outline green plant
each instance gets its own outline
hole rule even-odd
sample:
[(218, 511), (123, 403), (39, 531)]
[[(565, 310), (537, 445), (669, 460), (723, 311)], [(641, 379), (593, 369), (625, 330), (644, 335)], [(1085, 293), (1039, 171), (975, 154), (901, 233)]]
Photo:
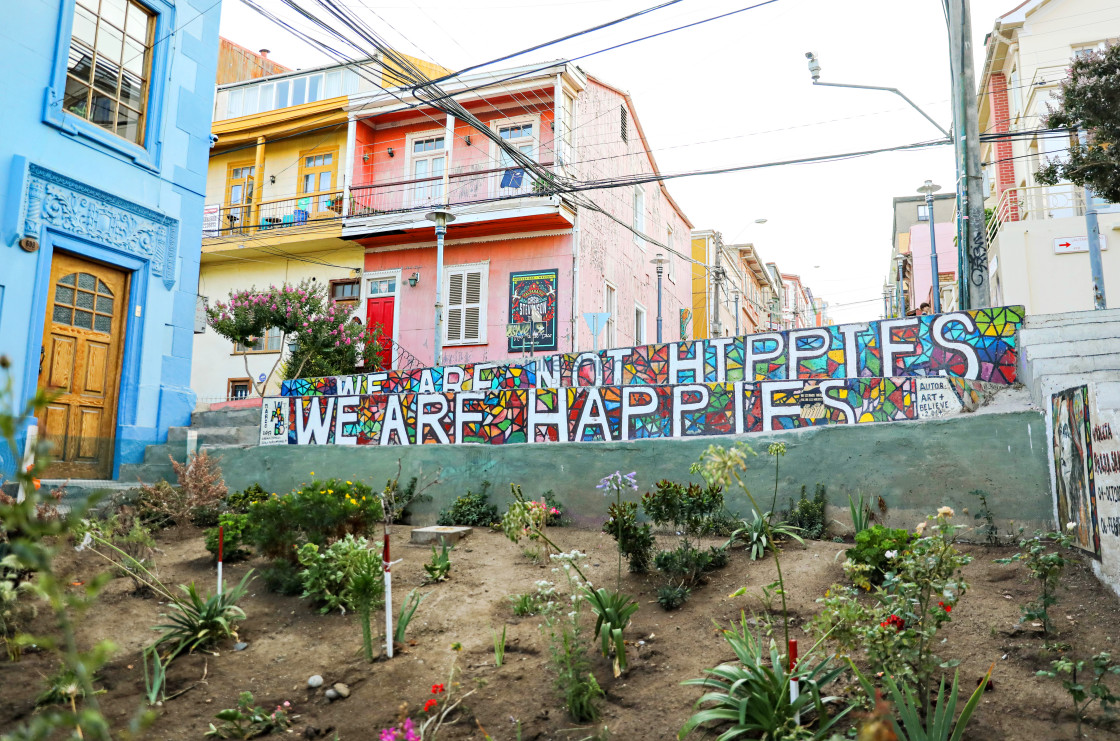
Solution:
[(800, 536), (796, 527), (786, 522), (773, 523), (772, 513), (761, 514), (755, 511), (752, 520), (741, 520), (741, 526), (732, 533), (725, 547), (730, 547), (738, 542), (744, 543), (748, 549), (748, 554), (751, 560), (759, 560), (764, 556), (767, 550), (775, 550), (775, 538), (789, 538), (795, 540), (804, 545), (804, 541)]
[(806, 486), (801, 486), (800, 499), (795, 503), (791, 498), (788, 516), (788, 523), (803, 533), (806, 538), (819, 539), (823, 536), (826, 525), (826, 488), (824, 484), (817, 483), (812, 499), (807, 498)]
[(697, 549), (682, 543), (677, 549), (658, 552), (654, 559), (655, 567), (665, 576), (669, 583), (679, 583), (688, 586), (695, 585), (700, 579), (703, 573), (711, 570), (712, 555), (710, 551)]
[[(1040, 594), (1038, 599), (1022, 607), (1023, 619), (1040, 621), (1045, 635), (1050, 636), (1055, 633), (1053, 621), (1048, 611), (1050, 607), (1057, 603), (1057, 591), (1062, 573), (1070, 560), (1063, 555), (1062, 550), (1071, 549), (1074, 540), (1070, 534), (1063, 532), (1044, 533), (1037, 530), (1032, 538), (1020, 538), (1019, 547), (1024, 550), (1008, 558), (996, 559), (995, 562), (1005, 564), (1021, 561), (1025, 563), (1033, 578), (1039, 582)], [(1024, 531), (1020, 528), (1020, 537)]]
[(423, 568), (427, 575), (425, 578), (425, 583), (437, 583), (447, 579), (451, 568), (450, 553), (454, 546), (441, 542), (442, 547), (438, 552), (436, 546), (432, 546), (432, 557), (429, 563), (423, 564)]
[(991, 510), (987, 498), (987, 492), (978, 489), (970, 492), (970, 494), (977, 497), (980, 503), (977, 512), (974, 516), (974, 520), (984, 520), (984, 525), (978, 529), (985, 535), (986, 541), (990, 546), (998, 546), (1000, 542), (998, 533), (998, 529), (994, 521), (994, 514)]
[(477, 527), (486, 527), (499, 520), (497, 507), (489, 503), (489, 491), (491, 484), (488, 480), (484, 480), (478, 493), (468, 490), (466, 494), (457, 498), (449, 508), (440, 511), (436, 524), (443, 526), (451, 526), (455, 525)]
[(857, 535), (870, 527), (873, 516), (870, 506), (866, 503), (865, 498), (862, 492), (857, 492), (858, 499), (854, 501), (849, 493), (848, 497), (850, 514), (852, 520), (854, 532)]
[(688, 587), (682, 584), (665, 584), (657, 589), (657, 602), (664, 610), (669, 611), (679, 608), (686, 602), (690, 595), (691, 591)]
[(165, 656), (168, 663), (183, 652), (190, 653), (197, 649), (207, 647), (226, 637), (236, 637), (236, 622), (245, 619), (245, 613), (237, 604), (244, 596), (253, 573), (250, 569), (236, 587), (224, 590), (219, 594), (201, 596), (193, 581), (188, 585), (180, 585), (180, 589), (186, 594), (186, 600), (177, 600), (170, 605), (175, 614), (161, 616), (170, 618), (171, 623), (154, 627), (162, 633), (155, 643), (156, 647), (170, 646)]
[[(1076, 660), (1065, 657), (1051, 662), (1051, 669), (1038, 671), (1037, 676), (1061, 680), (1062, 685), (1071, 698), (1077, 723), (1077, 737), (1082, 738), (1082, 725), (1087, 716), (1086, 711), (1093, 702), (1098, 702), (1108, 712), (1112, 706), (1120, 702), (1120, 696), (1115, 695), (1105, 681), (1109, 674), (1120, 674), (1120, 665), (1113, 665), (1109, 652), (1101, 652), (1091, 657), (1090, 661)], [(1084, 677), (1087, 666), (1092, 678), (1087, 682)]]
[(503, 628), (500, 637), (496, 631), (491, 630), (493, 641), (495, 660), (495, 666), (500, 668), (503, 664), (506, 648), (506, 634), (507, 628), (503, 624)]
[[(222, 556), (225, 562), (231, 562), (248, 558), (251, 554), (250, 550), (245, 547), (246, 534), (251, 528), (250, 519), (247, 514), (229, 513), (222, 513), (218, 519), (218, 525), (222, 530), (224, 544)], [(218, 527), (207, 529), (205, 536), (205, 549), (212, 554), (213, 560), (217, 561), (219, 546), (219, 532)]]
[(28, 582), (20, 582), (14, 576), (0, 579), (0, 641), (4, 644), (6, 652), (10, 661), (18, 661), (21, 656), (21, 644), (16, 638), (28, 629), (37, 612), (31, 600), (33, 586)]
[[(621, 497), (623, 489), (638, 490), (635, 471), (623, 476), (619, 470), (614, 473), (602, 478), (596, 488), (606, 490), (605, 495), (609, 497), (612, 492), (615, 497), (614, 510), (621, 515), (623, 513)], [(623, 532), (624, 522), (621, 516), (614, 523), (616, 530), (612, 535), (616, 541), (618, 552), (618, 561), (616, 591), (621, 589), (621, 565), (623, 553)], [(611, 509), (608, 505), (608, 514)]]
[(555, 556), (562, 565), (561, 569), (567, 577), (568, 590), (572, 597), (572, 610), (566, 613), (562, 610), (552, 611), (546, 614), (542, 630), (548, 635), (550, 650), (550, 665), (556, 676), (555, 686), (563, 698), (567, 711), (573, 720), (580, 723), (596, 721), (601, 713), (597, 702), (605, 695), (590, 670), (589, 647), (582, 621), (583, 606), (586, 601), (585, 594), (588, 590), (577, 563), (584, 555), (576, 551)]
[[(52, 675), (45, 677), (44, 682), (45, 689), (36, 699), (35, 703), (37, 707), (53, 705), (67, 705), (76, 710), (76, 698), (87, 698), (86, 692), (78, 682), (74, 670), (62, 665)], [(94, 690), (93, 695), (104, 694), (104, 690)]]
[(847, 550), (847, 558), (854, 564), (861, 564), (865, 569), (850, 572), (858, 586), (867, 587), (867, 583), (874, 585), (881, 584), (894, 559), (906, 550), (911, 541), (910, 533), (903, 529), (891, 529), (877, 524), (856, 534), (854, 547)]
[[(297, 557), (302, 568), (300, 576), (303, 589), (301, 597), (309, 599), (325, 614), (337, 609), (350, 610), (358, 609), (358, 604), (353, 601), (354, 594), (349, 590), (354, 574), (362, 565), (369, 552), (367, 539), (348, 535), (322, 550), (315, 543), (306, 543), (299, 549)], [(375, 599), (378, 603), (383, 596), (383, 583), (379, 577), (371, 588), (377, 592)], [(372, 556), (378, 559), (378, 568), (380, 568), (379, 553)]]
[(556, 598), (556, 588), (552, 582), (545, 580), (540, 580), (536, 582), (537, 591), (517, 594), (509, 596), (514, 614), (520, 617), (535, 615), (544, 611)]
[(251, 505), (255, 502), (267, 499), (271, 495), (258, 483), (254, 483), (240, 491), (227, 493), (225, 501), (225, 507), (232, 512), (244, 514), (248, 512)]
[(167, 665), (161, 658), (157, 647), (153, 645), (142, 648), (141, 661), (144, 669), (145, 689), (145, 699), (149, 705), (155, 705), (166, 699), (164, 692), (166, 684), (166, 671)]
[(682, 543), (686, 545), (697, 539), (710, 528), (710, 521), (724, 509), (723, 487), (719, 485), (700, 486), (696, 484), (684, 485), (665, 480), (656, 483), (654, 492), (647, 492), (642, 498), (643, 512), (659, 527), (670, 525), (681, 535)]
[(325, 481), (313, 481), (292, 492), (255, 502), (249, 507), (250, 530), (247, 539), (267, 558), (282, 558), (293, 562), (297, 561), (297, 549), (307, 542), (322, 547), (348, 534), (358, 536), (368, 534), (383, 517), (380, 499), (369, 486), (359, 481), (344, 481), (333, 478)]
[(844, 654), (865, 653), (873, 671), (883, 671), (912, 686), (925, 705), (928, 716), (932, 683), (938, 670), (957, 665), (955, 661), (942, 661), (933, 650), (944, 641), (937, 640), (938, 631), (952, 619), (952, 612), (969, 588), (962, 576), (962, 568), (971, 562), (971, 557), (960, 553), (954, 544), (957, 533), (964, 528), (951, 524), (953, 510), (943, 506), (931, 520), (920, 523), (915, 537), (903, 551), (895, 556), (881, 586), (873, 589), (866, 579), (866, 565), (847, 561), (844, 569), (871, 592), (871, 600), (864, 599), (859, 588), (833, 585), (819, 602), (825, 607), (813, 621), (819, 633), (830, 638)]
[[(896, 736), (909, 741), (959, 741), (989, 682), (992, 670), (991, 666), (961, 710), (960, 716), (955, 718), (959, 694), (959, 673), (955, 672), (948, 697), (946, 693), (946, 679), (942, 676), (936, 698), (931, 702), (932, 707), (923, 704), (921, 697), (908, 684), (896, 682), (888, 673), (882, 677), (902, 723), (891, 716), (889, 721)], [(871, 682), (851, 663), (852, 669), (869, 698), (875, 696), (875, 690)]]
[(605, 659), (613, 656), (613, 670), (616, 677), (628, 669), (623, 632), (628, 625), (633, 614), (639, 609), (639, 605), (631, 596), (621, 592), (599, 588), (592, 593), (589, 585), (585, 591), (590, 593), (588, 601), (596, 617), (595, 636), (601, 639), (601, 652)]
[(290, 709), (290, 703), (286, 701), (270, 713), (255, 704), (253, 695), (249, 692), (241, 692), (237, 707), (222, 710), (214, 716), (222, 723), (217, 727), (212, 724), (205, 736), (223, 739), (249, 739), (270, 734), (276, 731), (285, 731), (290, 728), (291, 722), (288, 716)]
[(371, 617), (372, 610), (381, 604), (384, 595), (383, 566), (380, 553), (369, 550), (362, 550), (356, 554), (351, 563), (343, 594), (344, 601), (353, 606), (359, 617), (361, 624), (364, 654), (367, 662), (373, 663)]
[[(707, 676), (681, 682), (687, 686), (698, 686), (706, 691), (695, 705), (711, 704), (690, 717), (677, 735), (680, 740), (704, 725), (723, 732), (717, 737), (722, 741), (738, 738), (789, 739), (822, 739), (854, 706), (850, 705), (834, 716), (829, 717), (826, 706), (839, 698), (822, 695), (822, 690), (842, 673), (843, 667), (834, 665), (830, 656), (813, 663), (813, 648), (798, 663), (794, 671), (788, 671), (774, 641), (770, 641), (768, 656), (750, 628), (745, 614), (741, 613), (739, 629), (723, 629), (722, 634), (738, 659), (738, 663), (726, 663), (704, 672)], [(791, 701), (790, 682), (797, 679), (800, 695)], [(815, 716), (817, 727), (811, 730), (804, 723)]]
[(542, 500), (548, 508), (549, 514), (546, 525), (550, 527), (562, 527), (569, 523), (569, 521), (564, 514), (565, 508), (563, 504), (555, 497), (554, 491), (550, 489), (544, 492), (542, 496)]
[(653, 562), (655, 542), (650, 525), (646, 523), (638, 524), (637, 519), (637, 502), (622, 502), (619, 506), (613, 503), (608, 506), (608, 518), (602, 526), (602, 532), (609, 534), (615, 538), (620, 555), (626, 558), (629, 571), (633, 573), (646, 573)]
[(261, 569), (262, 580), (269, 591), (288, 596), (298, 596), (302, 594), (303, 590), (302, 570), (298, 565), (283, 559), (276, 559)]
[(417, 589), (413, 589), (408, 594), (401, 604), (397, 622), (394, 631), (393, 639), (395, 644), (403, 644), (405, 640), (405, 636), (407, 628), (420, 604), (426, 596), (419, 593)]

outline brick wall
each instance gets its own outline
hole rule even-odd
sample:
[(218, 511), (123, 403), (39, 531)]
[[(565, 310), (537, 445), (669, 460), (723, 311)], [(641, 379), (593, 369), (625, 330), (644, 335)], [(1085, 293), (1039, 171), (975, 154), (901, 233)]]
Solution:
[[(990, 76), (988, 90), (993, 122), (991, 133), (1008, 133), (1010, 121), (1007, 80), (1003, 73), (995, 73)], [(996, 189), (1001, 198), (1007, 190), (1016, 186), (1016, 179), (1011, 140), (1006, 139), (997, 140), (994, 148), (995, 158)], [(1010, 201), (1005, 208), (1005, 213), (1001, 215), (1004, 221), (1017, 221), (1019, 217), (1017, 203)]]

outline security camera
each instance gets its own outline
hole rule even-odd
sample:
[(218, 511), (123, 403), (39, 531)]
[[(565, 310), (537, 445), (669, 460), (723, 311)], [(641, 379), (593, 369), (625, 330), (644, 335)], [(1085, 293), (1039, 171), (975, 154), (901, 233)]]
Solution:
[(212, 133), (209, 136), (210, 147), (211, 149), (219, 142), (219, 137)]
[(813, 81), (815, 82), (819, 81), (821, 68), (820, 64), (814, 52), (807, 52), (805, 55), (808, 60), (808, 65)]

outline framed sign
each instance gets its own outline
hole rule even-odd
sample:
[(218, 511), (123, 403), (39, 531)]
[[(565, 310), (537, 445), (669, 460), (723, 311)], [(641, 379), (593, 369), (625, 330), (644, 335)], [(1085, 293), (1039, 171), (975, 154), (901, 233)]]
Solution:
[(539, 271), (514, 272), (510, 274), (509, 311), (509, 324), (529, 325), (533, 331), (508, 333), (508, 352), (553, 351), (557, 349), (557, 302), (558, 270), (544, 270)]

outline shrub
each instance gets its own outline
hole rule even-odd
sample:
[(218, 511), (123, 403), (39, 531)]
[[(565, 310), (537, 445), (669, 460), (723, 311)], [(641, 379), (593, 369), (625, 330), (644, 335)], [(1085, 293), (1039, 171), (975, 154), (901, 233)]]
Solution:
[(191, 454), (185, 463), (180, 463), (169, 457), (174, 470), (178, 479), (179, 487), (185, 496), (188, 515), (196, 526), (203, 526), (216, 522), (217, 514), (228, 491), (223, 479), (218, 457), (211, 457), (205, 449)]
[(437, 524), (443, 526), (460, 525), (458, 526), (486, 527), (499, 520), (497, 507), (489, 503), (488, 491), (491, 485), (490, 481), (484, 480), (478, 493), (474, 493), (469, 490), (466, 494), (457, 498), (449, 508), (441, 511), (438, 517)]
[[(355, 594), (350, 591), (351, 582), (362, 558), (368, 551), (368, 544), (365, 538), (348, 535), (322, 550), (314, 543), (306, 543), (298, 550), (298, 559), (301, 566), (300, 578), (303, 589), (301, 597), (311, 600), (324, 614), (340, 608), (353, 611), (359, 606), (354, 600)], [(371, 588), (378, 593), (374, 599), (379, 605), (383, 595), (384, 584), (380, 580)]]
[(187, 595), (187, 599), (173, 602), (170, 607), (177, 613), (163, 616), (170, 618), (171, 623), (154, 627), (163, 633), (155, 644), (157, 648), (170, 644), (170, 650), (167, 655), (168, 662), (184, 651), (190, 653), (199, 648), (203, 648), (227, 637), (236, 637), (236, 622), (245, 619), (245, 613), (237, 604), (245, 594), (253, 573), (251, 569), (236, 587), (226, 589), (220, 594), (209, 595), (204, 598), (198, 592), (194, 582), (186, 586), (180, 584), (180, 589)]
[[(247, 558), (252, 554), (245, 546), (246, 536), (250, 528), (250, 519), (247, 514), (225, 513), (220, 515), (218, 525), (223, 529), (224, 543), (223, 558), (225, 562), (231, 562)], [(214, 561), (218, 559), (219, 541), (219, 533), (218, 526), (207, 530), (205, 536), (205, 547), (212, 555)]]
[(1062, 572), (1070, 560), (1063, 555), (1062, 551), (1072, 548), (1073, 538), (1069, 533), (1060, 532), (1044, 533), (1037, 530), (1033, 537), (1021, 539), (1018, 546), (1024, 550), (1011, 557), (1003, 559), (996, 559), (996, 562), (1005, 564), (1024, 560), (1033, 578), (1039, 582), (1040, 594), (1038, 599), (1021, 607), (1024, 619), (1041, 621), (1045, 635), (1053, 635), (1054, 625), (1048, 611), (1049, 607), (1057, 603), (1056, 593)]
[(262, 569), (261, 575), (266, 588), (270, 591), (287, 596), (297, 596), (302, 594), (303, 590), (302, 571), (298, 565), (283, 559), (277, 559)]
[[(863, 599), (859, 588), (833, 585), (820, 602), (825, 606), (814, 621), (819, 632), (837, 644), (841, 652), (850, 655), (860, 652), (867, 654), (872, 672), (887, 672), (901, 683), (911, 683), (923, 702), (927, 702), (936, 671), (957, 662), (942, 662), (934, 653), (934, 647), (940, 644), (936, 636), (941, 627), (952, 619), (952, 612), (968, 589), (960, 571), (972, 558), (955, 550), (954, 541), (960, 528), (951, 524), (952, 510), (944, 506), (933, 519), (927, 535), (925, 520), (920, 524), (916, 537), (892, 561), (881, 586), (872, 591), (870, 600)], [(872, 589), (866, 578), (866, 564), (849, 561), (845, 565), (845, 570), (855, 575), (865, 589)]]
[(910, 533), (903, 529), (891, 529), (877, 524), (856, 534), (854, 547), (847, 550), (847, 558), (854, 564), (861, 565), (865, 568), (853, 572), (856, 583), (862, 586), (864, 580), (873, 585), (881, 584), (892, 561), (906, 550), (911, 540)]
[(382, 509), (379, 497), (364, 483), (330, 479), (326, 481), (314, 481), (293, 492), (252, 503), (249, 512), (250, 525), (249, 540), (264, 555), (271, 558), (282, 558), (295, 562), (297, 558), (296, 549), (307, 543), (322, 547), (348, 534), (359, 536), (369, 532), (382, 518)]
[(454, 547), (446, 543), (441, 543), (441, 548), (438, 552), (436, 546), (432, 546), (432, 558), (428, 563), (423, 564), (423, 568), (427, 575), (423, 581), (429, 584), (445, 581), (448, 577), (451, 565), (449, 553)]
[(214, 716), (223, 723), (216, 728), (212, 722), (205, 736), (223, 739), (249, 739), (270, 734), (274, 731), (285, 731), (291, 727), (291, 721), (288, 716), (290, 709), (290, 703), (286, 701), (270, 713), (261, 707), (254, 705), (254, 698), (251, 692), (241, 692), (237, 707), (222, 710)]
[[(570, 522), (564, 515), (565, 507), (555, 496), (551, 489), (544, 492), (542, 496), (544, 502), (547, 506), (549, 514), (546, 525), (552, 527), (562, 527)], [(551, 510), (556, 510), (555, 514)]]
[(228, 493), (225, 501), (225, 505), (228, 510), (237, 513), (247, 513), (251, 504), (255, 502), (265, 500), (270, 496), (259, 483), (254, 483), (247, 487), (241, 491)]
[(683, 605), (689, 597), (691, 590), (682, 584), (667, 584), (658, 588), (657, 593), (657, 601), (660, 606), (667, 611), (677, 609)]
[(723, 509), (724, 501), (722, 485), (702, 487), (696, 484), (682, 485), (666, 480), (657, 482), (655, 491), (646, 493), (641, 500), (645, 514), (658, 526), (672, 525), (674, 530), (680, 534), (685, 544), (699, 537), (710, 528), (711, 520)]
[(608, 518), (602, 527), (602, 532), (609, 534), (616, 540), (619, 551), (627, 559), (629, 571), (633, 573), (645, 573), (652, 564), (655, 541), (649, 523), (644, 523), (639, 525), (637, 521), (637, 502), (622, 502), (620, 506), (613, 503), (608, 506)]
[(788, 517), (789, 524), (800, 529), (804, 537), (812, 539), (821, 539), (826, 526), (826, 489), (823, 484), (817, 483), (812, 500), (806, 496), (806, 486), (802, 486), (799, 500), (795, 504), (791, 499)]
[(0, 643), (4, 644), (8, 658), (12, 661), (19, 660), (21, 653), (20, 643), (14, 640), (18, 635), (27, 630), (37, 613), (35, 607), (30, 598), (31, 586), (29, 582), (18, 583), (13, 579), (0, 579)]
[(690, 586), (696, 583), (703, 573), (711, 569), (712, 557), (711, 552), (694, 548), (686, 544), (682, 544), (673, 550), (661, 551), (656, 555), (654, 563), (658, 571), (662, 572), (670, 581)]

